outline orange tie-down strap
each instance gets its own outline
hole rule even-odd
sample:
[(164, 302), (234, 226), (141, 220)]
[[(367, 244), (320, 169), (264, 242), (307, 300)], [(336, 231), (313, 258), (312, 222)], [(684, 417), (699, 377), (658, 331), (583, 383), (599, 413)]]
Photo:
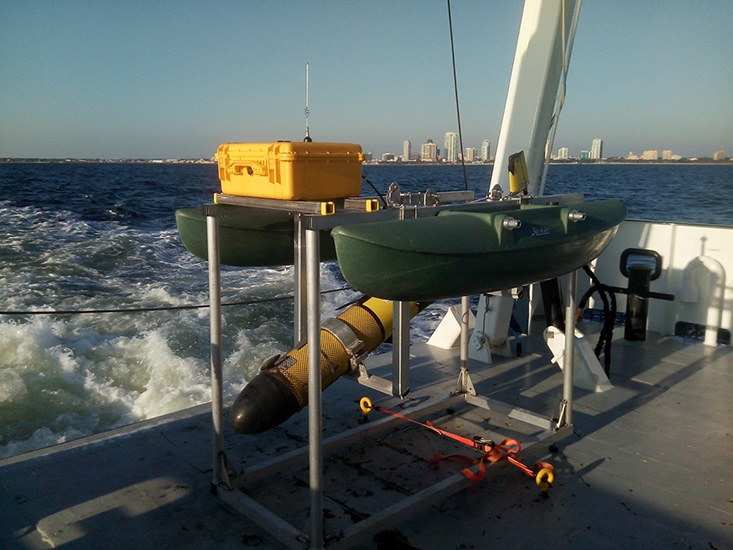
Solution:
[[(534, 478), (541, 491), (546, 494), (553, 484), (555, 468), (551, 463), (539, 461), (530, 468), (514, 457), (521, 449), (520, 443), (514, 439), (506, 439), (497, 444), (490, 440), (480, 437), (470, 438), (441, 429), (435, 426), (429, 421), (424, 423), (383, 407), (374, 407), (370, 399), (365, 397), (360, 400), (360, 405), (362, 412), (365, 417), (373, 410), (394, 416), (426, 428), (440, 435), (454, 440), (482, 453), (479, 457), (474, 459), (463, 455), (452, 455), (445, 457), (439, 454), (428, 460), (428, 464), (432, 469), (436, 469), (441, 461), (448, 460), (456, 460), (464, 463), (468, 466), (462, 470), (462, 474), (472, 482), (479, 482), (485, 477), (487, 465), (505, 459), (530, 477)], [(478, 469), (474, 472), (471, 467), (478, 465)]]

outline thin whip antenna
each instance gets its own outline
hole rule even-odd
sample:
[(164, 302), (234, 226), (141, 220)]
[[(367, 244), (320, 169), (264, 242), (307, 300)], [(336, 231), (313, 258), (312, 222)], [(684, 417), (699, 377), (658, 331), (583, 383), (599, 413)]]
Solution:
[(305, 107), (304, 111), (305, 117), (305, 135), (304, 142), (312, 142), (312, 138), (310, 137), (309, 124), (309, 65), (310, 64), (306, 63), (305, 68)]

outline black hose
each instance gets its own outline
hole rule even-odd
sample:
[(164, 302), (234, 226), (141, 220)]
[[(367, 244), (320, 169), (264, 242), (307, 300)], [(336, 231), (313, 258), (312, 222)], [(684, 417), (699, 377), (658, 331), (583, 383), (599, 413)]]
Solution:
[(374, 184), (367, 178), (363, 175), (362, 174), (362, 179), (369, 185), (372, 187), (372, 188), (377, 194), (378, 195), (383, 207), (387, 207), (387, 203), (386, 200), (382, 194)]
[(582, 267), (593, 283), (593, 284), (583, 296), (578, 305), (578, 310), (582, 312), (590, 296), (597, 291), (603, 303), (603, 313), (604, 319), (598, 342), (594, 350), (596, 357), (600, 357), (601, 350), (603, 350), (604, 356), (604, 370), (606, 375), (610, 375), (611, 355), (611, 347), (613, 336), (617, 306), (614, 292), (606, 285), (602, 283), (588, 265)]

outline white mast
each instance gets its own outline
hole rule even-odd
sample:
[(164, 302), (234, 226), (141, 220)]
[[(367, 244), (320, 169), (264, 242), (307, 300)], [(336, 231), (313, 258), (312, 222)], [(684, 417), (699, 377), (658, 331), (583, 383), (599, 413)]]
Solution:
[(490, 190), (498, 185), (505, 196), (509, 193), (508, 166), (508, 155), (524, 150), (530, 184), (527, 191), (533, 195), (541, 193), (545, 166), (549, 134), (558, 117), (564, 96), (564, 85), (577, 18), (582, 0), (525, 0), (513, 67), (490, 186)]

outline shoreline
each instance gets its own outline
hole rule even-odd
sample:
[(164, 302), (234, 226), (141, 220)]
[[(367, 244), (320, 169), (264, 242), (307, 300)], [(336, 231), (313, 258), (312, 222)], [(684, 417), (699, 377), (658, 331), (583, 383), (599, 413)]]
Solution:
[[(620, 160), (596, 162), (578, 161), (551, 161), (549, 165), (639, 165), (643, 166), (648, 165), (662, 165), (666, 166), (673, 165), (733, 165), (733, 160), (714, 161), (709, 158), (704, 160), (666, 161), (626, 161)], [(401, 167), (418, 166), (461, 166), (461, 163), (442, 163), (416, 162), (372, 161), (363, 163), (363, 166), (397, 166)], [(464, 166), (470, 167), (475, 166), (494, 166), (494, 161), (485, 163), (468, 163)]]
[[(25, 158), (0, 158), (0, 164), (187, 164), (216, 165), (217, 161), (209, 159), (86, 159)], [(662, 161), (611, 160), (598, 162), (580, 161), (550, 161), (550, 165), (626, 165), (645, 166), (658, 165), (662, 166), (679, 165), (733, 165), (733, 159), (728, 159), (717, 161), (708, 158), (697, 160)], [(368, 161), (364, 161), (363, 166), (374, 166), (407, 167), (417, 166), (432, 167), (438, 167), (463, 166), (459, 163), (425, 162)], [(466, 163), (465, 167), (488, 166), (493, 166), (495, 161), (476, 163)]]

